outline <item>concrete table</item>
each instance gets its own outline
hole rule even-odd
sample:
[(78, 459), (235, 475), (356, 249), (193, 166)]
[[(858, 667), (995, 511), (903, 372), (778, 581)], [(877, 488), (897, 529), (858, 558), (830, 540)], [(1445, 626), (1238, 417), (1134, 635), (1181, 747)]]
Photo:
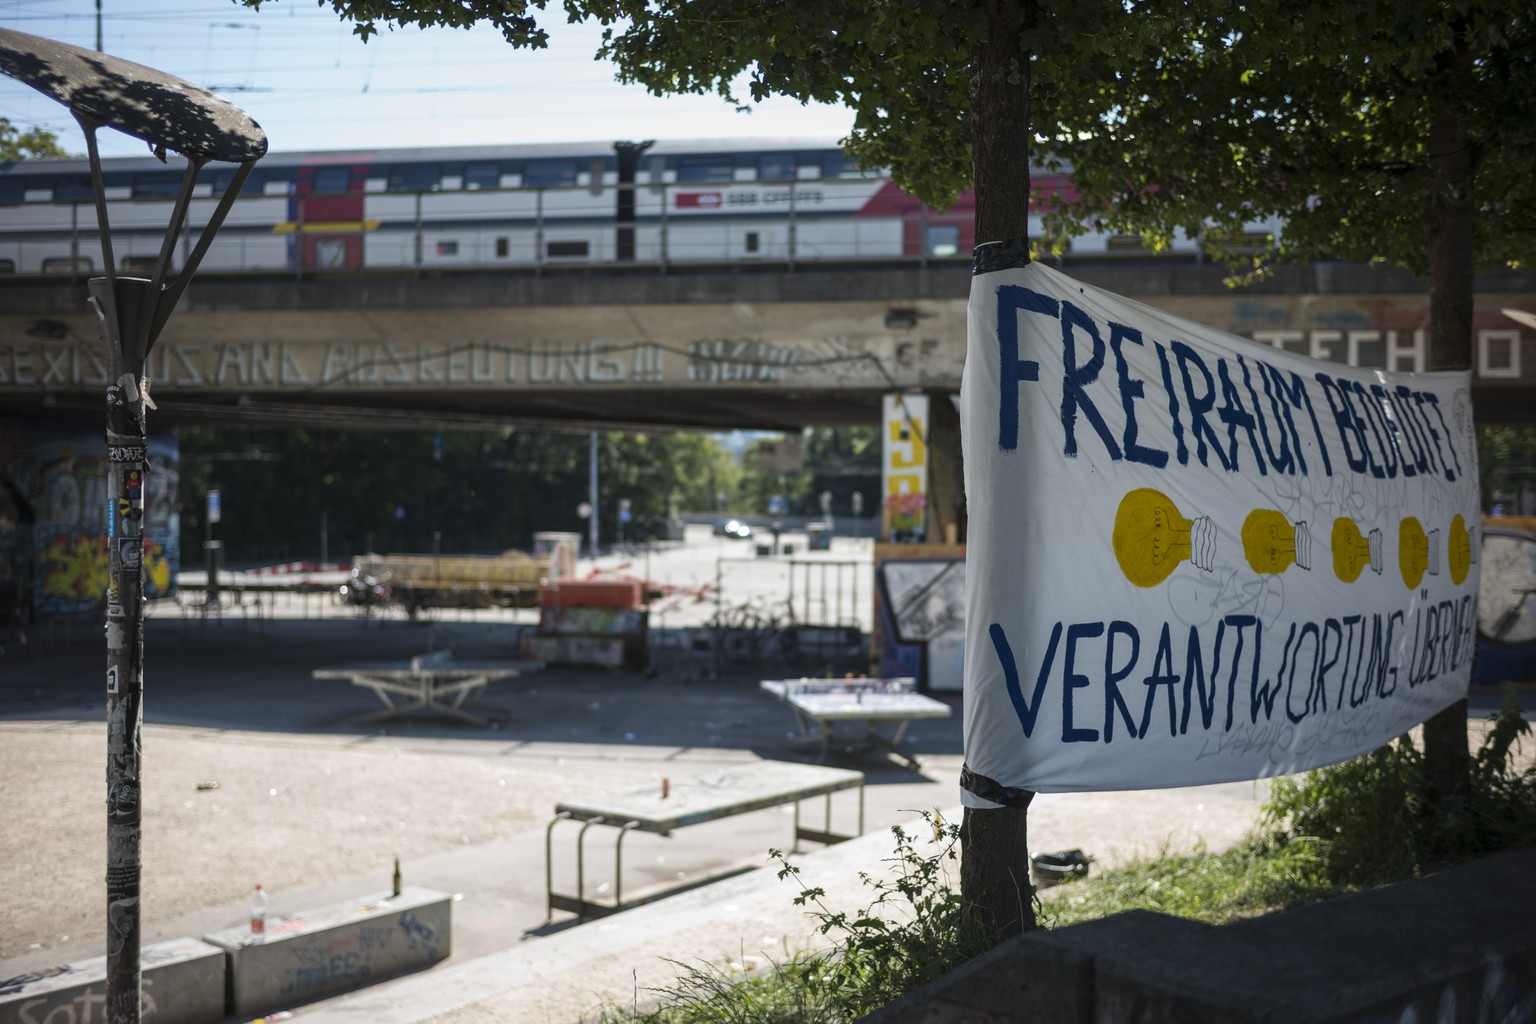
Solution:
[(439, 714), (478, 725), (488, 724), (487, 717), (465, 709), (472, 708), (504, 717), (509, 712), (475, 701), (492, 682), (519, 676), (523, 671), (543, 667), (540, 662), (455, 662), (450, 650), (411, 658), (408, 662), (368, 663), (321, 668), (311, 672), (315, 679), (343, 679), (357, 686), (372, 690), (384, 705), (384, 709), (362, 717), (359, 721), (376, 721), (420, 711)]
[[(795, 838), (832, 845), (863, 833), (863, 773), (856, 771), (777, 761), (764, 761), (714, 774), (667, 780), (663, 786), (650, 785), (623, 791), (596, 794), (560, 802), (546, 833), (546, 878), (547, 914), (561, 908), (585, 917), (603, 916), (627, 908), (622, 897), (622, 846), (625, 835), (636, 830), (669, 836), (677, 829), (793, 802)], [(598, 824), (619, 830), (615, 840), (614, 903), (602, 905), (585, 897), (584, 843), (587, 831)], [(568, 895), (554, 892), (552, 836), (556, 825), (563, 821), (582, 822), (576, 849), (576, 894)], [(850, 789), (858, 790), (858, 829), (851, 835), (831, 831), (831, 794)], [(822, 830), (801, 827), (799, 802), (819, 796), (826, 797), (826, 819)]]
[[(800, 733), (790, 738), (791, 745), (820, 746), (819, 761), (825, 759), (835, 741), (864, 749), (878, 747), (905, 761), (915, 770), (921, 767), (915, 756), (900, 750), (899, 743), (908, 725), (914, 720), (948, 718), (952, 709), (945, 703), (913, 691), (914, 679), (907, 677), (884, 679), (869, 678), (764, 680), (761, 689), (789, 705), (795, 715)], [(841, 723), (851, 723), (859, 729), (851, 736), (838, 730)], [(889, 734), (881, 734), (880, 729), (889, 729)]]

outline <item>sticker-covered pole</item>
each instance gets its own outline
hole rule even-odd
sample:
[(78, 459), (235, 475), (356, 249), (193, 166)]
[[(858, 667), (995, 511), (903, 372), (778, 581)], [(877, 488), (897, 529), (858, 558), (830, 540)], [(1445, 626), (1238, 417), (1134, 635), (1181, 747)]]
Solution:
[(144, 481), (148, 470), (144, 358), (135, 346), (143, 316), (153, 314), (149, 281), (119, 278), (91, 280), (90, 289), (107, 349), (106, 436), (108, 459), (107, 519), (108, 557), (106, 704), (108, 728), (107, 791), (108, 820), (106, 978), (108, 1024), (138, 1024), (140, 1017), (141, 734), (143, 683), (143, 593), (142, 574)]

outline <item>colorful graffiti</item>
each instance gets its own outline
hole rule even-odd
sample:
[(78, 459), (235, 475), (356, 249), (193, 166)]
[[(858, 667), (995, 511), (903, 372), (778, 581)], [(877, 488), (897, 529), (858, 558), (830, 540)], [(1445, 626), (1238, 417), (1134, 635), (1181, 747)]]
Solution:
[[(104, 607), (108, 583), (108, 505), (105, 443), (98, 432), (49, 424), (0, 423), (0, 565), (9, 566), (9, 576), (0, 573), (0, 622), (7, 616), (86, 614)], [(131, 498), (142, 500), (144, 519), (144, 592), (148, 600), (172, 595), (179, 562), (179, 518), (175, 511), (179, 468), (179, 443), (173, 434), (149, 443), (149, 472)]]

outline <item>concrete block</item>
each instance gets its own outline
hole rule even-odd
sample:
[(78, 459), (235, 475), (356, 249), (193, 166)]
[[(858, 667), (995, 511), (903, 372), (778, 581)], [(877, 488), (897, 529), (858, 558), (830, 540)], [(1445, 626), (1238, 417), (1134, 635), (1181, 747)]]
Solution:
[[(189, 937), (147, 946), (141, 952), (141, 1009), (143, 1024), (203, 1024), (224, 1016), (226, 967), (224, 950)], [(0, 1024), (89, 1024), (105, 1020), (105, 955), (69, 964), (63, 964), (0, 980)]]
[[(1434, 1020), (1446, 1023), (1522, 1018), (1516, 1009), (1536, 1017), (1536, 927), (1529, 910), (1536, 905), (1536, 849), (1498, 855), (1406, 883), (1364, 891), (1284, 912), (1135, 947), (1102, 947), (1095, 951), (1096, 1021), (1177, 1021), (1184, 1024), (1286, 1021), (1290, 1024), (1330, 1024), (1364, 1020)], [(1067, 939), (1078, 927), (1056, 933)]]
[(1093, 956), (1089, 953), (1052, 942), (1049, 933), (1036, 932), (1008, 940), (921, 989), (862, 1019), (861, 1024), (1034, 1024), (1092, 1024), (1093, 990)]
[(576, 665), (618, 668), (625, 663), (626, 644), (623, 638), (569, 635), (549, 635), (525, 634), (522, 639), (522, 656), (527, 659), (542, 661), (552, 665)]
[(408, 885), (397, 898), (383, 893), (267, 921), (265, 937), (254, 937), (242, 926), (204, 936), (207, 942), (228, 952), (231, 1013), (246, 1015), (294, 1006), (336, 993), (356, 989), (405, 971), (426, 967), (447, 957), (451, 951), (451, 895)]

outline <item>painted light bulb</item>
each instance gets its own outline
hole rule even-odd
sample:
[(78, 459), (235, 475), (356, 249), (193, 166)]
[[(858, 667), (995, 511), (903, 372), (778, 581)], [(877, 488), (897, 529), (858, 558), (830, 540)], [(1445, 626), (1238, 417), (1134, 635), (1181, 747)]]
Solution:
[(1333, 527), (1331, 544), (1335, 573), (1342, 582), (1351, 583), (1357, 579), (1368, 564), (1377, 575), (1383, 571), (1382, 538), (1380, 529), (1372, 529), (1368, 536), (1361, 533), (1359, 526), (1351, 518), (1341, 517), (1336, 519)]
[(1215, 550), (1215, 529), (1209, 517), (1188, 518), (1181, 513), (1171, 498), (1151, 488), (1140, 488), (1130, 492), (1123, 498), (1116, 515), (1112, 541), (1118, 562), (1128, 580), (1138, 586), (1150, 588), (1166, 580), (1180, 563), (1187, 560), (1199, 568), (1209, 571), (1213, 567)]
[(1452, 520), (1448, 540), (1448, 561), (1452, 581), (1458, 586), (1465, 582), (1474, 559), (1475, 546), (1473, 542), (1472, 532), (1461, 515), (1457, 514)]
[(1250, 513), (1244, 523), (1241, 533), (1245, 555), (1254, 571), (1267, 574), (1280, 574), (1293, 564), (1310, 571), (1310, 538), (1305, 521), (1291, 523), (1281, 512), (1271, 509), (1258, 509)]
[(1410, 589), (1417, 589), (1426, 574), (1438, 575), (1440, 559), (1438, 530), (1426, 533), (1418, 519), (1410, 516), (1401, 520), (1399, 543), (1399, 565), (1405, 585)]

